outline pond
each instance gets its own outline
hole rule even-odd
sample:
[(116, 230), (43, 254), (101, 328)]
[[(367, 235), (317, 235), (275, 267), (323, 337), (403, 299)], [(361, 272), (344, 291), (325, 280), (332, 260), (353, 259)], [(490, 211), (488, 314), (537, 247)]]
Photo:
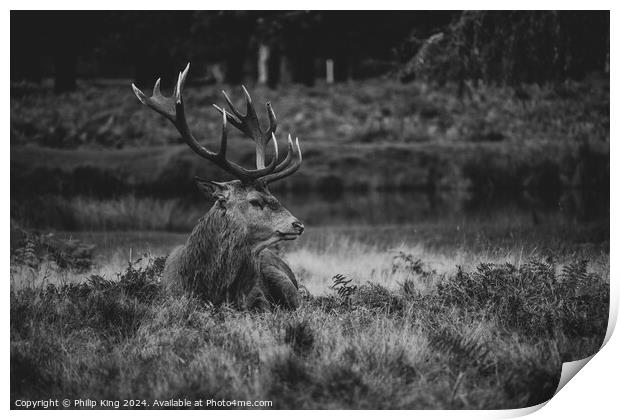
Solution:
[[(274, 193), (281, 203), (308, 226), (365, 226), (408, 225), (433, 222), (488, 221), (511, 223), (555, 224), (560, 223), (587, 223), (609, 219), (609, 194), (575, 190), (562, 193), (532, 194), (526, 193), (478, 194), (461, 191), (427, 192), (415, 191), (379, 191), (332, 193), (279, 192)], [(72, 230), (164, 230), (183, 231), (191, 229), (198, 218), (206, 212), (212, 204), (208, 200), (195, 197), (167, 197), (124, 195), (112, 198), (97, 198), (89, 196), (67, 197), (52, 195), (22, 197), (11, 200), (11, 219), (28, 228)]]

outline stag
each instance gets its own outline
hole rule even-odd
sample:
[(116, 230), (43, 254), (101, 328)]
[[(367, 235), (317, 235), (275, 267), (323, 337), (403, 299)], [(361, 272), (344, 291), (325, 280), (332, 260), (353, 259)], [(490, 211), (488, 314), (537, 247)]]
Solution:
[[(294, 274), (285, 261), (268, 248), (281, 241), (294, 240), (304, 232), (304, 226), (269, 192), (268, 185), (296, 172), (301, 165), (302, 157), (298, 139), (294, 144), (289, 134), (287, 156), (278, 163), (278, 146), (275, 136), (277, 124), (275, 114), (269, 102), (266, 104), (269, 121), (267, 131), (261, 128), (250, 96), (245, 88), (246, 114), (240, 114), (224, 91), (223, 93), (230, 110), (214, 105), (223, 118), (219, 152), (214, 152), (201, 145), (192, 133), (187, 123), (182, 91), (189, 69), (189, 64), (179, 75), (172, 97), (163, 96), (160, 90), (160, 78), (155, 83), (152, 96), (148, 97), (132, 84), (134, 92), (140, 101), (171, 121), (189, 147), (199, 156), (217, 165), (236, 179), (225, 182), (217, 182), (194, 177), (198, 187), (206, 196), (215, 198), (215, 203), (199, 221), (189, 236), (185, 244), (174, 249), (167, 259), (162, 278), (162, 282), (168, 290), (189, 292), (215, 304), (230, 303), (240, 308), (266, 310), (276, 305), (294, 309), (299, 305), (298, 285)], [(226, 158), (228, 122), (256, 143), (256, 169), (248, 169)], [(273, 158), (265, 165), (265, 153), (270, 142), (273, 142)]]

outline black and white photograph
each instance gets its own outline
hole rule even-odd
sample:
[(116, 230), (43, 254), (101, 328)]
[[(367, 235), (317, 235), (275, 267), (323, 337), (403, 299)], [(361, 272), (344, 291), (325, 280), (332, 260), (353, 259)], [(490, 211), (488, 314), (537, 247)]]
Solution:
[(610, 10), (10, 10), (10, 321), (10, 410), (509, 410), (538, 406), (550, 400), (559, 388), (563, 364), (594, 356), (605, 343), (610, 314)]

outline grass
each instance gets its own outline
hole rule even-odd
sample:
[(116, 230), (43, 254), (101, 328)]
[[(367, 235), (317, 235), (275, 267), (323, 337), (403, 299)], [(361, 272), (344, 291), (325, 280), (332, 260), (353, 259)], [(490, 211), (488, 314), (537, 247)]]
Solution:
[[(606, 331), (609, 294), (609, 253), (605, 245), (583, 248), (579, 235), (563, 239), (566, 248), (540, 249), (555, 242), (533, 231), (503, 243), (473, 247), (471, 243), (488, 244), (479, 236), (451, 237), (450, 232), (427, 247), (423, 226), (415, 232), (380, 229), (352, 233), (328, 226), (289, 248), (286, 255), (301, 283), (302, 305), (296, 312), (279, 311), (259, 314), (212, 306), (188, 296), (170, 297), (159, 290), (158, 276), (166, 250), (185, 236), (180, 234), (80, 233), (79, 240), (97, 242), (99, 253), (92, 271), (79, 275), (49, 265), (40, 267), (37, 273), (14, 270), (11, 283), (11, 398), (137, 398), (141, 399), (202, 398), (273, 401), (273, 408), (515, 408), (536, 404), (551, 397), (559, 380), (561, 362), (587, 357), (598, 350)], [(490, 240), (496, 236), (488, 226), (470, 227)], [(154, 256), (126, 265), (147, 250)]]

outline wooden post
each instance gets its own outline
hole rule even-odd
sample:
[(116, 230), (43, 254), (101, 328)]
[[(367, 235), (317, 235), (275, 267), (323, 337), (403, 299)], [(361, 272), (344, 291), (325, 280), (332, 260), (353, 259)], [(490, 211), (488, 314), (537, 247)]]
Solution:
[(327, 84), (333, 84), (334, 82), (334, 60), (332, 59), (327, 59), (326, 62), (326, 80)]
[(268, 62), (270, 53), (268, 45), (261, 44), (259, 47), (258, 56), (258, 83), (262, 85), (267, 84), (268, 80)]

